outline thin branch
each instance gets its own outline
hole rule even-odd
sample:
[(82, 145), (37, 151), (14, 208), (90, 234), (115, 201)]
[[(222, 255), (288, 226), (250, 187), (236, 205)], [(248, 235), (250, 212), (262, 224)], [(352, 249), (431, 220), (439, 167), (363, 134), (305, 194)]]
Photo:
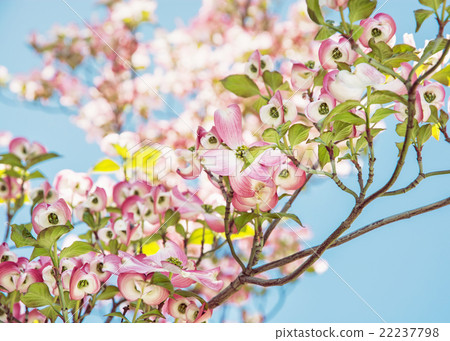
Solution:
[[(450, 205), (450, 197), (440, 201), (424, 206), (401, 213), (384, 218), (374, 222), (361, 228), (338, 239), (330, 245), (330, 249), (348, 242), (378, 228), (392, 223), (398, 221), (407, 219)], [(298, 252), (284, 258), (266, 264), (253, 269), (252, 275), (258, 274), (272, 269), (280, 267), (315, 253), (321, 245), (319, 245)]]
[(397, 190), (384, 193), (382, 196), (392, 196), (400, 194), (403, 194), (413, 189), (422, 181), (426, 178), (434, 176), (442, 175), (446, 175), (450, 174), (450, 170), (445, 170), (447, 171), (439, 171), (431, 172), (423, 174), (423, 173), (418, 175), (409, 185), (403, 188)]

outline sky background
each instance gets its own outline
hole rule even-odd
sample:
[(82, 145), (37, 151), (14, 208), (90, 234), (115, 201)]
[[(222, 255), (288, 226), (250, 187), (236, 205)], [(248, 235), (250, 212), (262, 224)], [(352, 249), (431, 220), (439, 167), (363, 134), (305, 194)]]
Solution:
[[(286, 302), (278, 308), (278, 288), (269, 289), (269, 297), (264, 306), (266, 312), (276, 308), (277, 313), (270, 315), (270, 322), (380, 322), (384, 320), (388, 322), (450, 322), (450, 207), (386, 226), (337, 248), (327, 251), (325, 257), (331, 268), (322, 275), (306, 275), (286, 288)], [(63, 157), (45, 163), (41, 168), (50, 180), (61, 169), (68, 168), (77, 171), (87, 171), (103, 156), (97, 145), (86, 142), (84, 132), (72, 125), (67, 114), (56, 112), (49, 113), (17, 102), (8, 104), (0, 97), (0, 131), (9, 130), (16, 136), (24, 136), (31, 140), (38, 141)], [(32, 30), (44, 33), (57, 23), (64, 25), (71, 22), (81, 23), (78, 17), (61, 1), (50, 0), (30, 1), (2, 0), (0, 4), (0, 65), (5, 65), (13, 74), (24, 73), (41, 66), (41, 59), (27, 46), (27, 37)], [(347, 215), (354, 200), (336, 187), (332, 180), (316, 178), (292, 208), (315, 234), (309, 245), (320, 243)], [(382, 218), (446, 198), (450, 192), (450, 176), (425, 179), (419, 187), (403, 196), (380, 199), (368, 207), (365, 212), (354, 224), (352, 230)], [(393, 143), (400, 140), (392, 130), (375, 142), (376, 164), (376, 177), (372, 188), (376, 189), (386, 182), (395, 167), (397, 149)], [(160, 25), (169, 29), (174, 27), (177, 20), (187, 21), (194, 16), (202, 1), (197, 0), (159, 0), (157, 13)], [(381, 11), (393, 16), (397, 24), (397, 41), (401, 42), (403, 33), (415, 31), (413, 10), (419, 6), (417, 0), (380, 0)], [(450, 145), (433, 139), (424, 148), (425, 172), (450, 168)], [(406, 185), (418, 175), (413, 151), (410, 151), (401, 178), (396, 188)], [(92, 18), (97, 5), (91, 0), (67, 1), (85, 19)], [(430, 19), (416, 37), (417, 46), (423, 46), (424, 39), (435, 37), (436, 24)], [(282, 15), (286, 15), (290, 1), (286, 0), (278, 8)], [(355, 176), (344, 179), (350, 186), (356, 185)], [(396, 123), (393, 119), (386, 122), (391, 127)], [(220, 314), (216, 314), (213, 320), (218, 320)], [(1, 212), (0, 223), (5, 218)]]

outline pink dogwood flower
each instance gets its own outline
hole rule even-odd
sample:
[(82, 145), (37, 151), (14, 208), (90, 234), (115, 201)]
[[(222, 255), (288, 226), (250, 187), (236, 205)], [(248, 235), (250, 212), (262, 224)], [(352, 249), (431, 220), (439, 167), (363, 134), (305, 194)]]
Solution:
[(297, 110), (296, 106), (292, 101), (288, 100), (283, 100), (282, 96), (280, 91), (277, 91), (271, 99), (270, 99), (268, 104), (261, 107), (259, 112), (261, 120), (264, 123), (273, 126), (277, 126), (285, 122), (289, 121), (293, 121), (297, 116)]
[(273, 63), (271, 58), (267, 55), (263, 55), (262, 56), (258, 49), (251, 54), (249, 60), (245, 66), (245, 74), (249, 76), (250, 78), (254, 79), (262, 75), (266, 70), (270, 71), (273, 67)]
[(12, 177), (8, 176), (4, 176), (6, 177), (0, 178), (0, 199), (7, 200), (16, 198), (19, 194), (20, 192), (20, 186), (16, 179)]
[(347, 38), (342, 37), (337, 41), (331, 38), (327, 39), (322, 42), (318, 52), (319, 58), (321, 64), (324, 69), (337, 69), (338, 67), (336, 63), (337, 62), (345, 63), (351, 65), (357, 59), (358, 55), (352, 48), (350, 43)]
[(36, 269), (27, 267), (28, 261), (23, 261), (21, 262), (20, 258), (18, 263), (10, 261), (0, 263), (0, 291), (8, 292), (12, 292), (16, 290), (22, 293), (26, 293), (30, 285), (34, 283), (42, 281), (42, 277), (40, 271)]
[(71, 218), (71, 210), (63, 199), (59, 199), (53, 204), (41, 203), (36, 206), (33, 210), (32, 217), (32, 223), (34, 231), (38, 234), (43, 230), (49, 227), (59, 225), (65, 225)]
[(286, 190), (295, 190), (302, 187), (305, 183), (306, 179), (306, 174), (303, 170), (299, 169), (291, 162), (281, 165), (275, 170), (274, 175), (274, 184)]
[(336, 105), (336, 100), (332, 96), (325, 92), (322, 92), (317, 100), (312, 102), (308, 104), (305, 110), (305, 114), (310, 121), (316, 123), (320, 121), (328, 115)]
[(146, 194), (150, 193), (151, 186), (146, 183), (142, 181), (136, 181), (132, 183), (125, 181), (123, 181), (116, 184), (113, 189), (113, 199), (116, 205), (120, 207), (125, 200), (130, 196), (135, 195), (143, 198)]
[(10, 153), (15, 155), (22, 160), (28, 160), (39, 155), (47, 153), (46, 148), (39, 143), (35, 142), (30, 143), (27, 139), (22, 137), (12, 139), (9, 145), (9, 149)]
[(361, 20), (360, 24), (364, 29), (364, 31), (359, 39), (359, 40), (365, 47), (369, 47), (369, 40), (373, 38), (375, 42), (382, 42), (389, 43), (394, 36), (396, 32), (396, 26), (395, 22), (392, 17), (387, 14), (383, 13), (378, 13), (372, 18)]
[(145, 275), (141, 273), (121, 273), (118, 277), (117, 281), (120, 292), (124, 298), (131, 302), (142, 299), (145, 304), (150, 305), (157, 305), (166, 300), (169, 295), (169, 291), (162, 287), (151, 283), (151, 279), (154, 274)]
[(99, 279), (96, 274), (90, 271), (90, 264), (86, 264), (81, 267), (77, 267), (72, 270), (72, 274), (70, 280), (70, 298), (73, 300), (79, 300), (83, 299), (86, 295), (91, 294), (95, 294), (101, 289), (101, 284)]
[(311, 88), (314, 83), (314, 79), (317, 74), (320, 71), (317, 69), (310, 68), (305, 65), (301, 63), (296, 63), (292, 65), (291, 76), (291, 83), (294, 89), (298, 91), (305, 91)]

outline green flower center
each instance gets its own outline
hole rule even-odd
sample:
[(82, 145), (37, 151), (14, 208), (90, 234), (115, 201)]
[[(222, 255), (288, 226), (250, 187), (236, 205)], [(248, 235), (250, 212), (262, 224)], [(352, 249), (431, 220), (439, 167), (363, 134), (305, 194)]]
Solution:
[(100, 200), (96, 197), (95, 197), (90, 201), (94, 204), (97, 204), (99, 201)]
[(289, 177), (289, 173), (290, 174), (288, 170), (286, 169), (284, 169), (280, 172), (279, 177), (284, 178), (285, 178)]
[(7, 255), (3, 255), (1, 258), (0, 262), (5, 262), (9, 260), (9, 256)]
[(7, 186), (3, 184), (2, 186), (1, 184), (0, 191), (2, 191), (3, 192), (7, 190)]
[(424, 97), (425, 101), (429, 103), (433, 102), (436, 98), (436, 95), (434, 93), (430, 92), (425, 92)]
[(102, 263), (98, 263), (96, 267), (97, 271), (100, 273), (104, 273), (103, 268), (104, 264)]
[(185, 303), (181, 303), (178, 307), (178, 311), (183, 314), (186, 312), (187, 305)]
[(77, 285), (78, 288), (81, 289), (87, 287), (89, 284), (88, 280), (82, 279), (84, 280), (79, 281)]
[(382, 35), (382, 31), (378, 28), (373, 28), (371, 32), (372, 36), (374, 37), (378, 37)]
[(172, 257), (168, 257), (166, 261), (172, 264), (178, 266), (176, 267), (182, 268), (182, 263), (178, 258)]
[(272, 118), (276, 119), (279, 118), (280, 115), (276, 107), (272, 107), (270, 110), (269, 114)]
[(250, 65), (250, 70), (252, 73), (256, 73), (257, 71), (257, 69), (255, 65), (253, 64)]
[(315, 62), (311, 60), (309, 61), (304, 65), (308, 68), (311, 69), (313, 69), (315, 65)]
[(261, 65), (261, 69), (265, 69), (266, 65), (266, 63), (265, 62), (261, 60), (260, 65)]
[(113, 235), (112, 231), (108, 231), (107, 230), (106, 235), (108, 238), (112, 238), (113, 236)]
[(235, 154), (237, 158), (244, 159), (248, 149), (246, 146), (241, 146), (237, 148), (236, 153), (237, 154)]
[(216, 137), (215, 136), (211, 136), (210, 138), (209, 136), (208, 142), (211, 144), (216, 144), (218, 141)]
[(332, 58), (334, 59), (338, 59), (342, 58), (343, 54), (342, 53), (337, 46), (332, 52)]
[(162, 196), (158, 198), (158, 204), (161, 204), (165, 202), (165, 198), (166, 197)]
[(319, 109), (319, 111), (318, 109), (320, 115), (326, 115), (328, 114), (330, 110), (329, 111), (329, 107), (327, 103), (322, 103), (321, 105), (320, 103)]
[(50, 213), (48, 216), (48, 222), (53, 225), (55, 225), (59, 223), (59, 219), (57, 215), (57, 214), (54, 213)]

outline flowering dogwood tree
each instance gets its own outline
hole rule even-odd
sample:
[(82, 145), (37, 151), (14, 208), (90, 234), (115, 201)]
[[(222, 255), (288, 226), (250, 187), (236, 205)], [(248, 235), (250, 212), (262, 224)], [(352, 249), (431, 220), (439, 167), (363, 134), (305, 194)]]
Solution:
[[(0, 159), (0, 200), (6, 219), (4, 243), (0, 247), (0, 320), (4, 322), (83, 322), (91, 314), (105, 313), (106, 322), (206, 322), (221, 305), (242, 303), (267, 292), (257, 289), (284, 285), (309, 272), (323, 272), (328, 265), (320, 258), (328, 249), (337, 247), (382, 226), (450, 205), (450, 198), (381, 219), (345, 234), (365, 209), (381, 197), (401, 195), (417, 187), (425, 178), (450, 174), (450, 170), (425, 171), (422, 159), (423, 148), (431, 137), (448, 144), (446, 92), (450, 77), (450, 68), (446, 64), (450, 41), (443, 35), (450, 13), (446, 0), (419, 0), (415, 16), (418, 31), (425, 20), (437, 20), (438, 32), (423, 48), (416, 47), (412, 34), (404, 37), (404, 43), (397, 43), (395, 19), (377, 10), (377, 0), (310, 0), (293, 4), (286, 21), (275, 16), (266, 0), (206, 1), (190, 25), (169, 32), (157, 27), (154, 0), (102, 1), (107, 15), (102, 21), (55, 28), (48, 36), (32, 35), (30, 45), (43, 57), (44, 67), (28, 75), (10, 76), (5, 67), (0, 68), (0, 84), (22, 100), (73, 113), (73, 122), (87, 133), (87, 138), (99, 144), (105, 155), (87, 174), (66, 169), (59, 171), (51, 185), (38, 169), (41, 163), (60, 156), (39, 143), (3, 131), (0, 141), (8, 147)], [(289, 210), (311, 178), (317, 176), (323, 181), (331, 181), (355, 201), (346, 218), (320, 245), (305, 248), (297, 238), (307, 239), (311, 231), (302, 225), (300, 214)], [(377, 189), (372, 186), (376, 170), (376, 142), (391, 128), (398, 134), (398, 159), (387, 182)], [(418, 176), (402, 189), (397, 186), (408, 152), (416, 154)], [(349, 168), (357, 174), (357, 184), (345, 184), (343, 177)], [(180, 115), (169, 105), (169, 97), (182, 103), (183, 111)], [(29, 220), (23, 224), (15, 221), (20, 210), (29, 211)], [(162, 108), (177, 115), (171, 120), (157, 118)], [(255, 317), (243, 310), (243, 321), (263, 320), (264, 312)], [(386, 127), (383, 120), (394, 115), (399, 122), (395, 127)], [(334, 11), (340, 13), (340, 23), (326, 19)], [(145, 40), (148, 25), (154, 25), (152, 39)], [(13, 248), (24, 248), (28, 257), (19, 257)]]

